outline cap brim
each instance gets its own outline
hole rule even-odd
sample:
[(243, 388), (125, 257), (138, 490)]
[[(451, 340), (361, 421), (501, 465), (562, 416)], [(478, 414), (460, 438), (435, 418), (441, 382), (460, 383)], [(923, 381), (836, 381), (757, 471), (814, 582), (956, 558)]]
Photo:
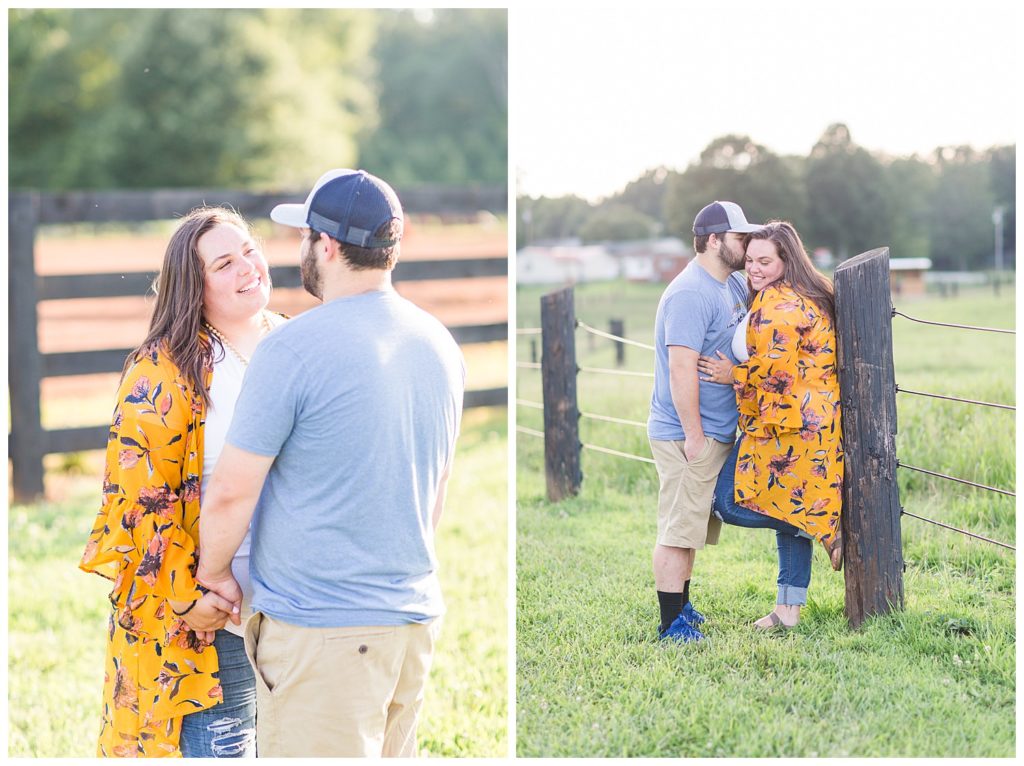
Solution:
[(270, 213), (270, 217), (274, 222), (288, 226), (298, 228), (304, 228), (308, 226), (306, 208), (304, 204), (279, 204), (272, 209)]
[(760, 224), (747, 223), (739, 226), (729, 228), (728, 231), (735, 233), (749, 233), (761, 230), (764, 226)]

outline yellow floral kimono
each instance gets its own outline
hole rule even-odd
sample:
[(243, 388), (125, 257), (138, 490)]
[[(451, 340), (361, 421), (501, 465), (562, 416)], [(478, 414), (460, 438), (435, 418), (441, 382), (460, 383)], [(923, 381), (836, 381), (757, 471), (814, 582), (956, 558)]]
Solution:
[(131, 757), (180, 756), (178, 744), (182, 715), (217, 705), (223, 697), (217, 676), (218, 662), (214, 647), (200, 643), (195, 633), (173, 612), (167, 600), (190, 601), (201, 597), (194, 577), (197, 561), (204, 408), (162, 348), (154, 346), (130, 367), (120, 386), (108, 440), (102, 505), (79, 566), (84, 570), (94, 572), (113, 581), (104, 682), (103, 709), (98, 755)]
[(741, 506), (786, 521), (829, 545), (838, 532), (843, 476), (843, 460), (839, 387), (836, 362), (836, 335), (831, 321), (813, 302), (800, 296), (787, 283), (779, 282), (757, 293), (752, 303), (747, 332), (748, 362), (735, 368), (735, 385), (739, 409), (740, 446), (735, 477), (735, 500)]

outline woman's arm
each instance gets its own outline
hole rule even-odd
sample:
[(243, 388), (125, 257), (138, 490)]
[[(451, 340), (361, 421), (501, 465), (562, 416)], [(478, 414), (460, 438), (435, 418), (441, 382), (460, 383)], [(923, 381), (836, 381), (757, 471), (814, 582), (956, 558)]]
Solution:
[(188, 473), (190, 458), (195, 462), (196, 434), (192, 433), (194, 399), (179, 381), (176, 367), (160, 353), (144, 357), (130, 368), (121, 383), (107, 447), (103, 503), (79, 567), (115, 580), (111, 595), (120, 625), (131, 633), (164, 639), (178, 620), (167, 600), (187, 606), (202, 596), (193, 579), (197, 545), (185, 527), (186, 517), (198, 512), (199, 476)]

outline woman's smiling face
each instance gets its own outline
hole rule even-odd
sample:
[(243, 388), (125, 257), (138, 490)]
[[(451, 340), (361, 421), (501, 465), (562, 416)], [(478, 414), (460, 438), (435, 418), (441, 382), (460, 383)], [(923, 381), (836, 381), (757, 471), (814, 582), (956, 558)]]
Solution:
[(774, 243), (764, 239), (755, 239), (750, 241), (746, 250), (745, 269), (754, 290), (758, 291), (780, 279), (784, 273), (785, 265), (778, 252)]
[(269, 301), (270, 283), (267, 263), (260, 249), (247, 233), (230, 224), (219, 224), (199, 238), (196, 248), (204, 264), (204, 314), (210, 323), (217, 327), (218, 320), (232, 322), (250, 318), (264, 308)]

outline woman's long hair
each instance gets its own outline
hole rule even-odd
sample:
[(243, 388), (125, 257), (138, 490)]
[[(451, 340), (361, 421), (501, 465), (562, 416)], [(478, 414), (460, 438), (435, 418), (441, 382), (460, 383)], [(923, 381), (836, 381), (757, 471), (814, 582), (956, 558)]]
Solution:
[(251, 235), (251, 227), (243, 217), (234, 211), (223, 207), (201, 207), (193, 210), (181, 219), (167, 246), (160, 272), (153, 284), (157, 299), (146, 340), (127, 357), (122, 374), (122, 378), (132, 364), (162, 347), (180, 371), (185, 380), (207, 407), (210, 403), (205, 372), (213, 361), (214, 344), (220, 342), (206, 334), (200, 337), (203, 319), (204, 281), (205, 267), (197, 248), (199, 238), (220, 224), (231, 224)]
[(796, 230), (788, 221), (769, 221), (759, 230), (749, 233), (744, 239), (744, 250), (752, 240), (766, 240), (772, 242), (784, 265), (784, 269), (781, 279), (789, 284), (798, 294), (814, 303), (821, 311), (825, 313), (833, 324), (835, 320), (835, 304), (833, 284), (828, 278), (815, 269)]

